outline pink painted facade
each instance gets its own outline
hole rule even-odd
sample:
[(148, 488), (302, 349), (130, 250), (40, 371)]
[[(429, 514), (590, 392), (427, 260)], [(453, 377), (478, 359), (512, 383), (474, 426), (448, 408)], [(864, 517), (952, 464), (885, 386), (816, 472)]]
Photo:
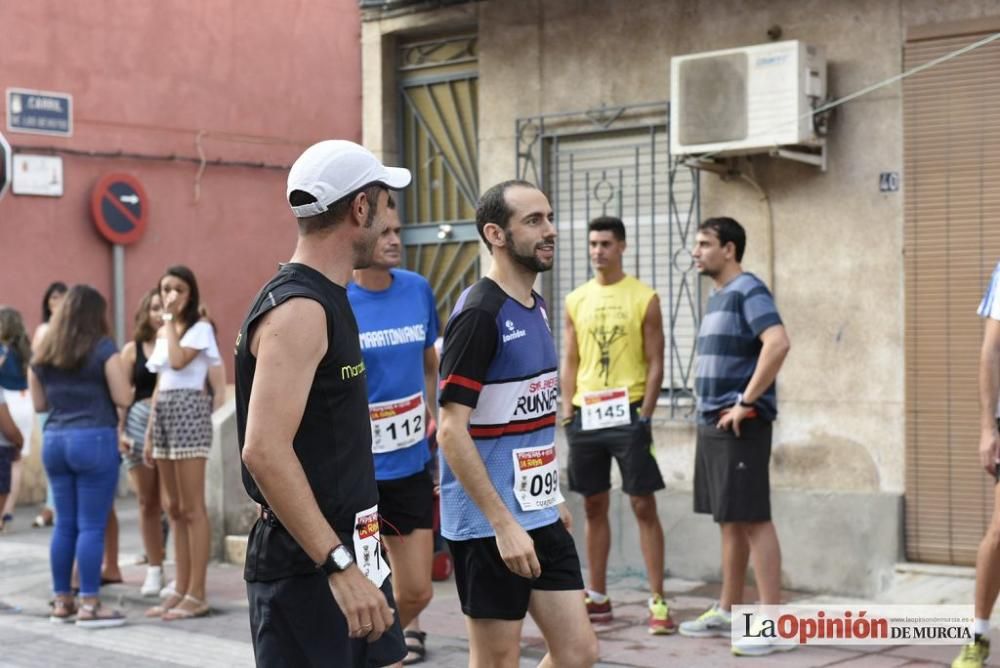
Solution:
[(98, 0), (82, 3), (36, 0), (0, 4), (0, 92), (9, 87), (69, 93), (73, 95), (73, 136), (67, 138), (8, 132), (4, 93), (2, 128), (15, 153), (55, 154), (63, 157), (64, 196), (53, 198), (6, 194), (0, 201), (0, 301), (21, 310), (31, 330), (39, 323), (41, 294), (51, 281), (87, 282), (112, 299), (112, 249), (91, 223), (89, 203), (92, 186), (107, 172), (127, 172), (140, 179), (149, 197), (150, 217), (145, 237), (125, 250), (127, 331), (137, 302), (170, 263), (188, 264), (199, 279), (202, 297), (217, 324), (224, 354), (257, 288), (293, 250), (297, 229), (283, 197), (287, 169), (207, 165), (199, 176), (199, 164), (185, 161), (80, 156), (60, 151), (179, 156), (288, 166), (310, 143), (331, 137), (361, 141), (360, 16), (356, 0), (318, 0), (173, 2), (165, 3)]

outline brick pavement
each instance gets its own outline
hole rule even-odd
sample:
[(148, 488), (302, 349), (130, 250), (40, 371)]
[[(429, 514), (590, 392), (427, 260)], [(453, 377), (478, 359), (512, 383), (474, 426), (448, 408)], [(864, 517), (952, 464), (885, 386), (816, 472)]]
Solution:
[[(244, 587), (239, 566), (217, 563), (210, 565), (207, 594), (214, 614), (204, 619), (168, 623), (144, 618), (142, 612), (155, 601), (137, 595), (146, 567), (132, 564), (140, 550), (135, 501), (128, 499), (118, 502), (121, 528), (121, 562), (125, 584), (108, 586), (101, 590), (107, 602), (127, 612), (128, 624), (120, 628), (91, 631), (47, 622), (49, 593), (48, 546), (50, 530), (27, 528), (37, 508), (20, 508), (12, 532), (0, 536), (0, 599), (24, 607), (20, 615), (0, 615), (0, 667), (94, 665), (109, 668), (139, 665), (152, 668), (172, 666), (253, 666)], [(844, 647), (810, 647), (759, 659), (737, 659), (730, 654), (727, 640), (648, 636), (645, 629), (645, 597), (640, 579), (634, 575), (609, 579), (616, 619), (597, 628), (601, 645), (601, 666), (682, 667), (777, 666), (859, 668), (912, 668), (948, 665), (956, 649), (950, 646), (866, 648)], [(421, 617), (423, 627), (428, 633), (428, 665), (455, 668), (469, 664), (464, 624), (453, 582), (436, 583), (434, 601)], [(695, 617), (716, 598), (717, 586), (671, 578), (665, 583), (677, 622)], [(524, 627), (521, 666), (536, 666), (545, 648), (538, 628), (528, 619)]]

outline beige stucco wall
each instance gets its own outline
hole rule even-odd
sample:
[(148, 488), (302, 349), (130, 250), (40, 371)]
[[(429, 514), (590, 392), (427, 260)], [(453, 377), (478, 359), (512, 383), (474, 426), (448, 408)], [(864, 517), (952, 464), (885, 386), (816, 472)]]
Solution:
[[(745, 224), (749, 239), (744, 266), (771, 283), (794, 347), (779, 377), (781, 419), (777, 422), (773, 471), (776, 487), (903, 493), (905, 480), (903, 281), (903, 193), (878, 193), (878, 174), (883, 171), (903, 172), (901, 84), (895, 83), (837, 109), (828, 145), (828, 170), (760, 156), (742, 165), (768, 195), (772, 221), (766, 203), (746, 182), (702, 175), (702, 216), (730, 214)], [(669, 96), (669, 60), (672, 55), (767, 42), (766, 30), (776, 24), (783, 28), (782, 39), (797, 39), (826, 48), (831, 94), (842, 96), (899, 73), (907, 26), (1000, 15), (1000, 1), (858, 0), (834, 3), (775, 0), (746, 2), (641, 0), (492, 0), (364, 23), (365, 142), (388, 157), (396, 157), (390, 135), (394, 113), (368, 92), (383, 95), (392, 75), (386, 55), (391, 36), (411, 29), (449, 31), (455, 21), (479, 22), (479, 175), (484, 186), (515, 175), (515, 119), (530, 115), (662, 100)], [(658, 454), (667, 479), (679, 487), (690, 486), (694, 438), (689, 428), (666, 426), (658, 431)], [(773, 276), (768, 235), (773, 228)]]

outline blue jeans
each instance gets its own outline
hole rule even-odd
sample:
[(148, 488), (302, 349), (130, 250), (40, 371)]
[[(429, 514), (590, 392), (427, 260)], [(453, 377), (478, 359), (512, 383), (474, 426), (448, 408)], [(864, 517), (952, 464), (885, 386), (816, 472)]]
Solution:
[(108, 515), (112, 507), (118, 476), (120, 457), (117, 446), (117, 431), (113, 426), (100, 428), (46, 429), (44, 433), (42, 458), (53, 492), (55, 504), (55, 526), (50, 547), (50, 562), (55, 594), (71, 594), (71, 576), (74, 558), (78, 564), (81, 597), (97, 596), (99, 592), (104, 535)]

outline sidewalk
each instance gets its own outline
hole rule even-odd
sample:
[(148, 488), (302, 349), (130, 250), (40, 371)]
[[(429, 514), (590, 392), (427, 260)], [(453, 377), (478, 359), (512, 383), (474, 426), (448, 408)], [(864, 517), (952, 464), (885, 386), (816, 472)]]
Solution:
[[(103, 668), (189, 666), (253, 666), (253, 658), (241, 567), (227, 564), (211, 564), (208, 576), (208, 598), (214, 614), (202, 619), (168, 623), (143, 617), (143, 611), (156, 601), (137, 595), (146, 567), (133, 565), (141, 549), (138, 535), (136, 503), (132, 498), (117, 502), (120, 527), (120, 561), (125, 583), (103, 588), (104, 600), (126, 612), (129, 623), (124, 627), (93, 632), (47, 621), (50, 582), (47, 547), (51, 530), (29, 528), (37, 507), (20, 507), (11, 531), (0, 536), (0, 599), (23, 607), (21, 615), (0, 615), (0, 667), (99, 665)], [(614, 622), (598, 626), (602, 666), (683, 667), (774, 666), (860, 668), (934, 667), (948, 666), (958, 649), (954, 646), (927, 646), (872, 648), (811, 647), (758, 659), (739, 659), (730, 655), (728, 640), (649, 636), (645, 629), (646, 597), (639, 577), (609, 579), (615, 614)], [(421, 617), (422, 626), (428, 633), (428, 659), (423, 665), (456, 668), (468, 665), (466, 633), (453, 581), (435, 583), (435, 599)], [(697, 616), (717, 598), (718, 586), (671, 578), (665, 584), (677, 623)], [(521, 666), (535, 666), (545, 651), (539, 629), (528, 619), (524, 627)], [(790, 600), (832, 600), (828, 597), (811, 598), (788, 592)], [(1000, 634), (993, 634), (994, 643), (1000, 642)]]

